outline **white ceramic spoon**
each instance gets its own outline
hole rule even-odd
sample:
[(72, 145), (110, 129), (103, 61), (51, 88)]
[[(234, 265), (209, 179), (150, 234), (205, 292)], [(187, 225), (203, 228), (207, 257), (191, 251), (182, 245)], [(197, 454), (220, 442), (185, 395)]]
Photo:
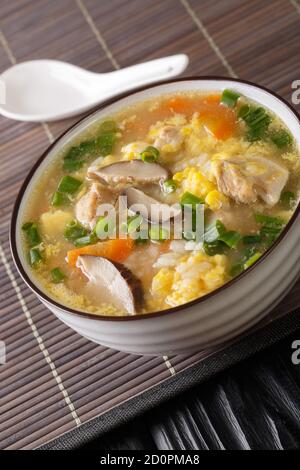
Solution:
[(9, 118), (25, 121), (51, 121), (66, 118), (83, 112), (111, 97), (139, 86), (176, 76), (183, 72), (188, 64), (188, 57), (184, 54), (179, 54), (136, 65), (108, 73), (93, 73), (65, 62), (49, 60), (37, 60), (25, 62), (15, 65), (4, 72), (0, 77), (0, 86), (5, 88), (6, 99), (4, 104), (0, 104), (0, 114)]

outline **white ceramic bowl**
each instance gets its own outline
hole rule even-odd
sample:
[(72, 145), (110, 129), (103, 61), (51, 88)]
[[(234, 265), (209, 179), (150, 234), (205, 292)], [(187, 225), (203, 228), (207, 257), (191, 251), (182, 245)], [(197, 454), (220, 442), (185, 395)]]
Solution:
[(76, 135), (95, 121), (115, 112), (135, 102), (172, 92), (194, 90), (213, 91), (227, 88), (235, 90), (250, 99), (254, 100), (278, 115), (285, 123), (300, 147), (300, 123), (298, 114), (282, 99), (266, 89), (245, 81), (215, 77), (205, 77), (171, 81), (153, 86), (146, 87), (108, 102), (63, 134), (44, 154), (33, 167), (20, 190), (13, 213), (11, 228), (11, 248), (15, 263), (23, 279), (45, 305), (61, 320), (82, 335), (100, 344), (130, 353), (156, 355), (188, 352), (210, 347), (238, 335), (267, 315), (274, 306), (285, 296), (300, 274), (300, 206), (275, 244), (250, 268), (239, 276), (205, 297), (181, 306), (150, 314), (124, 317), (97, 316), (69, 308), (50, 298), (37, 284), (27, 264), (21, 244), (20, 229), (23, 214), (29, 195), (41, 174), (60, 148), (65, 145)]

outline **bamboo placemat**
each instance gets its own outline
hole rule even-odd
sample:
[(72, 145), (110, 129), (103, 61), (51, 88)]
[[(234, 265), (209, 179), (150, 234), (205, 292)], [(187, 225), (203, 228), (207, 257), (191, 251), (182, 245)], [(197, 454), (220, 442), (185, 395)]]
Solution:
[[(189, 54), (190, 64), (184, 75), (219, 75), (245, 78), (266, 86), (290, 100), (292, 81), (300, 78), (297, 74), (300, 69), (300, 0), (216, 0), (67, 0), (0, 0), (0, 71), (19, 61), (41, 58), (64, 60), (97, 72), (106, 72), (135, 63), (170, 54), (181, 52)], [(0, 339), (6, 342), (7, 363), (0, 367), (0, 447), (10, 449), (29, 449), (37, 447), (124, 403), (187, 369), (215, 351), (207, 351), (192, 355), (157, 358), (131, 356), (96, 345), (82, 338), (56, 319), (36, 298), (22, 282), (15, 269), (9, 252), (8, 233), (11, 211), (18, 189), (31, 166), (51, 141), (76, 120), (72, 119), (55, 123), (34, 124), (11, 121), (1, 117), (0, 226), (0, 298), (1, 306)], [(300, 305), (300, 282), (270, 317), (281, 316), (296, 310)]]

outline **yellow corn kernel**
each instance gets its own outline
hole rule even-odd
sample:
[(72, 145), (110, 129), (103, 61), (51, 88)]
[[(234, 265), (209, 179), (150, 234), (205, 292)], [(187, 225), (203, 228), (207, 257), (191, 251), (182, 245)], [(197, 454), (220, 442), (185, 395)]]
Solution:
[(184, 126), (181, 130), (181, 134), (184, 136), (188, 136), (190, 135), (192, 131), (190, 127), (186, 126)]
[(152, 292), (161, 297), (165, 297), (171, 292), (173, 283), (174, 275), (174, 271), (170, 269), (166, 268), (161, 268), (158, 272), (154, 277), (152, 281)]
[(169, 153), (175, 152), (177, 150), (175, 146), (171, 144), (165, 144), (161, 149), (162, 152)]
[(205, 203), (208, 205), (211, 210), (216, 211), (220, 209), (223, 205), (227, 205), (229, 204), (229, 200), (228, 199), (225, 195), (214, 189), (208, 193), (205, 199)]
[(216, 267), (212, 269), (203, 275), (203, 280), (205, 284), (207, 291), (208, 292), (217, 288), (224, 284), (225, 278), (225, 268), (221, 266), (216, 266)]
[(193, 167), (187, 167), (181, 172), (176, 173), (173, 177), (174, 180), (181, 183), (181, 187), (182, 193), (187, 191), (199, 197), (205, 197), (208, 193), (212, 191), (216, 188), (214, 184), (205, 177), (197, 168)]

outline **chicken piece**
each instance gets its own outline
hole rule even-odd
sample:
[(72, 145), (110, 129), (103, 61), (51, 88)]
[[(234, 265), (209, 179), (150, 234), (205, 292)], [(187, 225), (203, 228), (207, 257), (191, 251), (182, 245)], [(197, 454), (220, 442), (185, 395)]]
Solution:
[(245, 159), (239, 157), (235, 157), (227, 160), (214, 160), (211, 167), (212, 173), (216, 179), (219, 191), (230, 197), (236, 201), (241, 203), (248, 204), (254, 203), (259, 196), (265, 203), (271, 206), (275, 205), (279, 200), (282, 191), (288, 180), (289, 174), (287, 169), (272, 161), (263, 157), (252, 157)]
[(158, 149), (164, 152), (174, 152), (178, 151), (181, 147), (184, 141), (184, 137), (181, 132), (181, 127), (177, 126), (167, 125), (161, 128), (158, 133), (156, 137), (153, 145)]
[(242, 172), (240, 166), (230, 162), (226, 161), (214, 161), (212, 167), (213, 174), (216, 178), (218, 186), (219, 191), (228, 196), (229, 196), (239, 202), (247, 204), (248, 203), (255, 202), (257, 198), (257, 195), (254, 189), (252, 180), (248, 180)]
[(104, 187), (100, 183), (94, 182), (91, 186), (87, 193), (82, 196), (77, 203), (75, 209), (75, 214), (76, 218), (80, 223), (86, 227), (93, 229), (96, 223), (97, 219), (97, 209), (100, 204), (114, 204), (116, 200), (116, 194), (109, 189)]

